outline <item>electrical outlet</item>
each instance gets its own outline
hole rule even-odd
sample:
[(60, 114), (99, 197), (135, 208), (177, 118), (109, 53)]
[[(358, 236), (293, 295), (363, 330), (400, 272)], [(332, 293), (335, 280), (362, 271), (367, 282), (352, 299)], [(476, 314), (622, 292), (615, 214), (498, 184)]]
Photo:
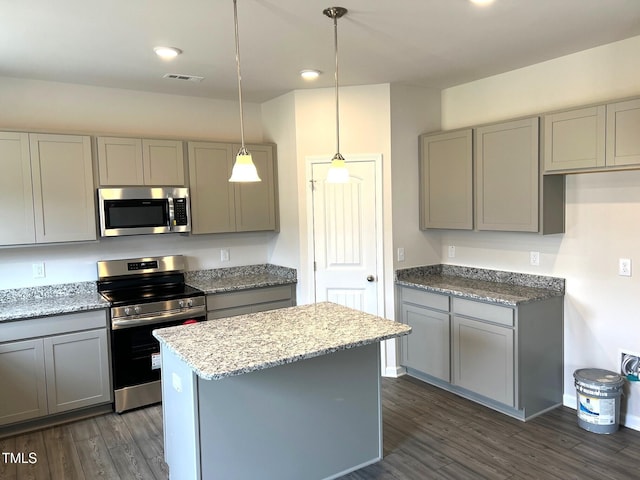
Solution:
[(39, 262), (41, 263), (36, 263), (32, 264), (32, 268), (33, 278), (45, 278), (46, 274), (45, 273), (45, 266), (44, 262)]
[(626, 352), (621, 350), (620, 363), (620, 370), (621, 374), (631, 381), (638, 381), (640, 373), (640, 356), (635, 353)]
[(530, 251), (530, 265), (537, 266), (541, 265), (540, 264), (540, 253), (536, 251)]
[(397, 249), (397, 260), (398, 262), (402, 262), (405, 261), (405, 249), (401, 247)]
[(451, 246), (448, 246), (448, 258), (455, 258), (456, 252), (456, 248), (457, 247), (449, 245)]
[(631, 276), (631, 259), (625, 258), (620, 258), (619, 261), (619, 268), (618, 272), (619, 276)]
[(221, 249), (220, 254), (220, 259), (222, 262), (226, 262), (230, 261), (230, 250), (227, 248), (223, 248), (225, 249)]

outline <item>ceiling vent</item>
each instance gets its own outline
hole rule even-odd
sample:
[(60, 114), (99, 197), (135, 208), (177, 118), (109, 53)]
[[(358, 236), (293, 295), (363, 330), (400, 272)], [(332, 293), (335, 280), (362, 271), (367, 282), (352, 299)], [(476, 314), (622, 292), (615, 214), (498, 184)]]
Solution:
[(163, 75), (163, 78), (185, 81), (197, 82), (201, 82), (204, 78), (204, 77), (192, 75), (167, 73), (169, 74), (167, 74)]

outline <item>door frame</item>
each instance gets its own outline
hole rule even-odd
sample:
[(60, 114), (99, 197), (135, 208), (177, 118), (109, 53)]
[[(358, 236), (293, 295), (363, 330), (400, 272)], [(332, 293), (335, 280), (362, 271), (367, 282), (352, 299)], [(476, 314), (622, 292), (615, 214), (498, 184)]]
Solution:
[[(375, 221), (376, 235), (376, 287), (378, 316), (385, 317), (385, 288), (384, 265), (383, 203), (382, 154), (372, 154), (345, 154), (347, 169), (349, 163), (362, 162), (374, 162), (376, 179), (375, 191), (376, 203), (375, 207), (376, 215)], [(307, 254), (309, 271), (312, 272), (312, 280), (309, 284), (308, 298), (316, 300), (316, 278), (314, 266), (315, 256), (314, 242), (315, 238), (314, 225), (313, 198), (311, 184), (313, 164), (330, 164), (332, 155), (314, 155), (305, 157), (306, 175), (305, 179), (306, 189), (307, 221)]]

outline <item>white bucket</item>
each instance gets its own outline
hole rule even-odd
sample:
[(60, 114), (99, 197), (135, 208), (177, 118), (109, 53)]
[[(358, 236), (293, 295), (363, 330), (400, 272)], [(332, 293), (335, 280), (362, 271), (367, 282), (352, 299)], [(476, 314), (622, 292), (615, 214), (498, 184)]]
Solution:
[(579, 369), (574, 372), (575, 386), (576, 386), (578, 425), (586, 430), (596, 433), (612, 433), (618, 430), (619, 426), (620, 402), (625, 377), (610, 371), (599, 369)]

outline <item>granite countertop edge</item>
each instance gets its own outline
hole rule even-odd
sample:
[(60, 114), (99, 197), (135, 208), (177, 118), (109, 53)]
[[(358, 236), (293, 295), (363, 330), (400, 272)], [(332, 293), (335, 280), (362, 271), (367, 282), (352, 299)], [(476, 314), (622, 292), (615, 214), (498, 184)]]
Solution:
[(258, 362), (252, 365), (218, 374), (210, 374), (203, 371), (199, 368), (191, 363), (188, 358), (182, 355), (168, 344), (159, 339), (166, 347), (187, 364), (198, 377), (204, 380), (218, 380), (276, 367), (330, 354), (335, 352), (359, 347), (401, 336), (409, 334), (411, 330), (398, 334), (391, 334), (375, 337), (367, 338), (356, 342), (352, 342), (327, 348), (306, 352), (303, 354), (282, 358), (274, 361)]

